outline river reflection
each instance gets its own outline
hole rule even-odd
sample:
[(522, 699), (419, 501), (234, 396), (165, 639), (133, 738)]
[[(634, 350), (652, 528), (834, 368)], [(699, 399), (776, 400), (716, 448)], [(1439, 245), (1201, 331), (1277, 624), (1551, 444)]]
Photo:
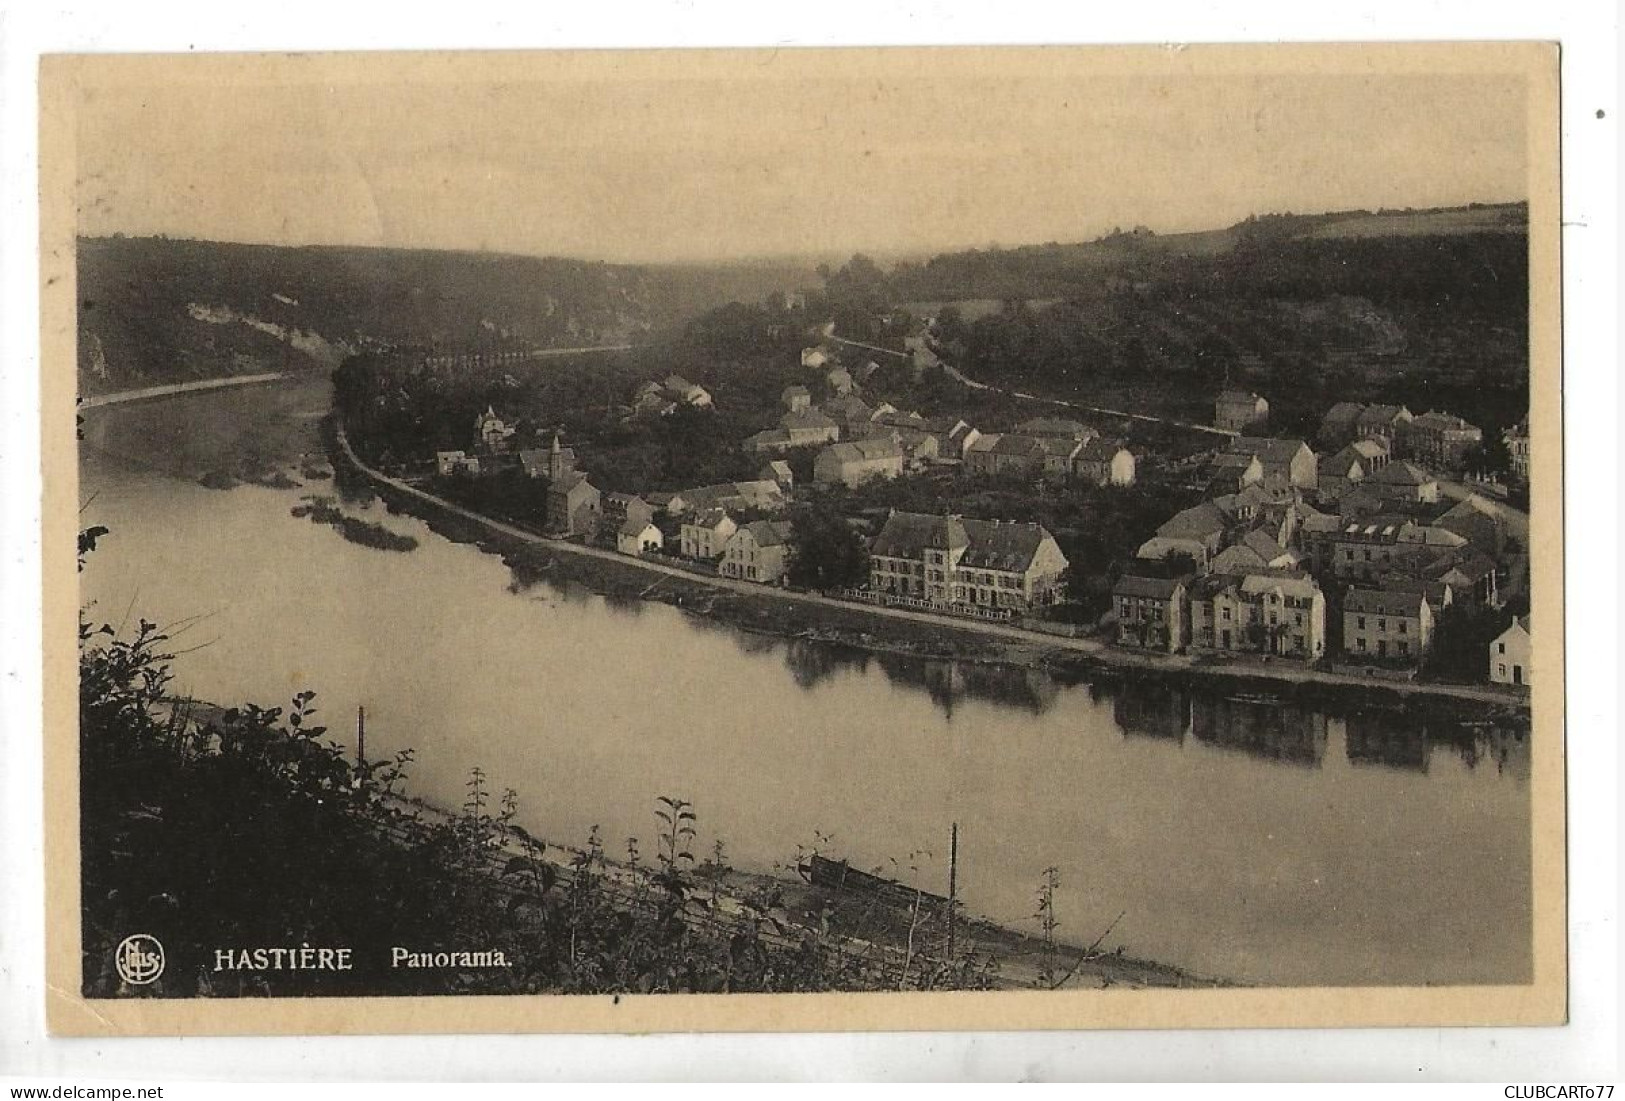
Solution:
[(87, 424), (83, 521), (111, 527), (82, 576), (84, 596), (114, 621), (132, 605), (160, 624), (206, 615), (211, 643), (176, 660), (176, 689), (213, 702), (279, 704), (308, 687), (338, 737), (363, 703), (375, 754), (414, 748), (413, 793), (452, 806), (473, 765), (521, 794), (520, 822), (539, 836), (578, 844), (596, 824), (606, 837), (648, 836), (655, 797), (681, 795), (699, 807), (702, 844), (723, 839), (736, 866), (767, 871), (819, 831), (835, 835), (834, 852), (866, 868), (922, 850), (921, 886), (944, 891), (948, 826), (960, 824), (960, 891), (971, 911), (1029, 929), (1034, 887), (1046, 866), (1060, 868), (1062, 934), (1086, 943), (1125, 911), (1110, 941), (1128, 952), (1242, 980), (1290, 984), (1517, 982), (1530, 969), (1528, 740), (1513, 733), (1374, 708), (1330, 710), (1150, 681), (1076, 683), (1033, 669), (926, 660), (744, 631), (658, 603), (603, 597), (546, 575), (519, 580), (501, 559), (371, 503), (364, 514), (420, 541), (407, 555), (371, 550), (288, 514), (303, 492), (247, 485), (223, 493), (122, 460), (145, 426), (104, 409)]

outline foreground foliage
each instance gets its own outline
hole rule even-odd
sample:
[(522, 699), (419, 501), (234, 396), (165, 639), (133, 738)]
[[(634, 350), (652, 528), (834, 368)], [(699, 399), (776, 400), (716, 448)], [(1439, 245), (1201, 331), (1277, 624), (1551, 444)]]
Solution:
[[(402, 796), (410, 751), (383, 762), (352, 763), (318, 720), (312, 692), (299, 693), (288, 708), (207, 708), (173, 700), (163, 631), (144, 620), (129, 639), (104, 626), (81, 625), (81, 816), (84, 992), (88, 996), (234, 996), (452, 993), (809, 991), (981, 986), (989, 982), (984, 963), (966, 956), (948, 962), (912, 945), (902, 958), (833, 931), (790, 924), (772, 887), (731, 899), (720, 890), (723, 847), (715, 841), (709, 865), (696, 865), (697, 815), (687, 801), (665, 796), (658, 801), (656, 867), (639, 868), (633, 838), (630, 864), (607, 861), (596, 831), (579, 852), (546, 845), (516, 826), (517, 795), (494, 796), (482, 772), (475, 768), (461, 812), (441, 815), (416, 807)], [(350, 947), (352, 970), (252, 971), (215, 970), (217, 949)], [(121, 939), (137, 932), (155, 936), (166, 950), (166, 970), (155, 984), (124, 986), (113, 963)], [(397, 945), (415, 952), (500, 951), (506, 967), (393, 968)]]

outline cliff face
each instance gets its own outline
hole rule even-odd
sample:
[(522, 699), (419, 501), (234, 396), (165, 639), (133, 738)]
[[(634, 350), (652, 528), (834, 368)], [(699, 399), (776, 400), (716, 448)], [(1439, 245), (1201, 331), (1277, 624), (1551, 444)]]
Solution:
[(637, 267), (576, 260), (476, 253), (339, 247), (284, 247), (156, 238), (80, 239), (78, 372), (82, 391), (91, 393), (273, 370), (326, 370), (355, 351), (403, 345), (490, 349), (560, 347), (629, 342), (738, 297), (753, 300), (798, 281), (794, 266)]

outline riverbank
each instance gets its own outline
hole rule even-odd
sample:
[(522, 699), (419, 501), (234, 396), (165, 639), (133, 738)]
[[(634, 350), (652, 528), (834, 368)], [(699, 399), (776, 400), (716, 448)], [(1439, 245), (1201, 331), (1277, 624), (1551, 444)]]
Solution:
[[(688, 924), (707, 930), (745, 928), (785, 950), (810, 943), (863, 962), (871, 977), (885, 977), (887, 988), (916, 988), (909, 974), (943, 965), (946, 948), (945, 902), (938, 896), (919, 894), (917, 907), (859, 889), (815, 886), (787, 869), (781, 872), (749, 872), (707, 859), (687, 874), (688, 890), (678, 915)], [(1099, 930), (1093, 943), (1085, 945), (1053, 941), (960, 910), (956, 912), (953, 964), (975, 978), (974, 986), (995, 989), (1208, 989), (1246, 985), (1127, 955), (1110, 945), (1111, 928)], [(557, 883), (570, 885), (582, 868), (590, 868), (621, 908), (631, 911), (664, 892), (658, 868), (608, 857), (605, 853), (550, 843), (513, 827), (492, 851), (485, 873), (497, 890), (514, 890), (502, 869), (515, 859), (534, 860), (549, 867)], [(401, 805), (429, 822), (448, 823), (458, 815), (416, 798), (401, 800)]]
[(336, 420), (331, 433), (335, 466), (348, 466), (395, 506), (420, 517), (449, 539), (477, 544), (503, 557), (522, 579), (573, 581), (612, 599), (657, 600), (735, 627), (787, 637), (846, 644), (873, 651), (931, 659), (997, 663), (1035, 668), (1075, 680), (1130, 679), (1213, 686), (1217, 690), (1251, 692), (1300, 703), (1370, 706), (1373, 702), (1459, 714), (1475, 719), (1500, 718), (1527, 727), (1528, 696), (1485, 686), (1375, 680), (1284, 663), (1246, 662), (1199, 664), (1189, 656), (1146, 655), (1113, 647), (1095, 639), (1060, 637), (1006, 624), (979, 622), (906, 609), (865, 605), (810, 593), (697, 574), (680, 568), (550, 537), (475, 512), (376, 470), (361, 460)]

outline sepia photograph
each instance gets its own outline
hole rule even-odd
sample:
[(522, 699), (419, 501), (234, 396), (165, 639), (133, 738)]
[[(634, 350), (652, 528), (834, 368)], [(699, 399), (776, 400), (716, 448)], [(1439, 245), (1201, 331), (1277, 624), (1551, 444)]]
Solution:
[(1548, 44), (710, 50), (46, 57), (41, 70), (51, 1024), (64, 1033), (1562, 1023), (1565, 996), (1561, 435), (1557, 294), (1557, 51)]

